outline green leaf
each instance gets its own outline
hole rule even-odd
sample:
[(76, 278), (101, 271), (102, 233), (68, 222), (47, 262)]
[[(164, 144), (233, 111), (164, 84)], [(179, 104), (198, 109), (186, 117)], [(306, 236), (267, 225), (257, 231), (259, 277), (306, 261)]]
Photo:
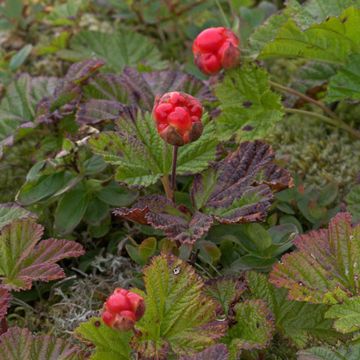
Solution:
[(344, 64), (351, 53), (360, 51), (360, 39), (358, 35), (358, 26), (360, 19), (360, 10), (352, 7), (347, 9), (338, 17), (331, 17), (320, 24), (315, 24), (311, 26), (304, 31), (298, 26), (294, 20), (289, 20), (280, 28), (274, 41), (267, 44), (263, 49), (260, 55), (261, 58), (278, 57), (296, 57), (322, 61), (331, 63)]
[(13, 56), (12, 57), (10, 60), (9, 65), (10, 70), (14, 71), (18, 69), (25, 61), (30, 54), (33, 48), (31, 44), (27, 44), (29, 45), (26, 45)]
[(6, 93), (0, 104), (0, 141), (13, 134), (14, 130), (22, 123), (33, 121), (35, 116), (35, 108), (37, 104), (44, 96), (48, 96), (53, 93), (57, 79), (44, 77), (32, 78), (27, 74), (23, 74), (6, 88)]
[(7, 203), (9, 204), (0, 204), (0, 230), (6, 225), (10, 223), (15, 220), (26, 218), (35, 216), (28, 211), (15, 204)]
[(274, 326), (271, 313), (268, 308), (265, 302), (261, 300), (248, 300), (237, 304), (234, 309), (235, 311), (235, 319), (237, 323), (229, 329), (227, 335), (221, 340), (228, 345), (229, 351), (230, 353), (229, 360), (237, 360), (242, 350), (248, 350), (263, 349), (267, 347), (272, 338), (274, 330)]
[(223, 141), (236, 135), (238, 141), (265, 137), (276, 122), (282, 118), (283, 112), (280, 96), (270, 89), (268, 76), (265, 70), (259, 68), (252, 65), (244, 65), (239, 69), (235, 69), (227, 72), (223, 81), (217, 86), (215, 91), (220, 103), (220, 108), (223, 112), (216, 118), (217, 130), (218, 135)]
[(330, 102), (348, 99), (356, 100), (360, 100), (360, 54), (355, 54), (350, 56), (347, 64), (343, 67), (330, 79), (328, 87), (328, 92), (325, 100)]
[[(158, 134), (156, 128), (154, 121), (149, 113), (142, 114), (140, 112), (134, 121), (128, 118), (122, 118), (117, 124), (119, 129), (119, 133), (113, 132), (104, 132), (90, 139), (90, 145), (95, 153), (102, 155), (106, 161), (117, 166), (115, 180), (129, 184), (127, 185), (149, 186), (157, 182), (162, 175), (171, 173), (171, 146), (165, 143)], [(179, 175), (199, 172), (207, 167), (210, 161), (215, 159), (217, 141), (214, 133), (215, 131), (213, 123), (209, 122), (205, 127), (204, 133), (198, 141), (183, 147), (179, 147), (178, 158), (178, 165), (177, 172)]]
[(324, 347), (315, 347), (302, 351), (298, 352), (298, 360), (358, 360), (360, 357), (360, 344), (353, 344), (355, 345), (343, 346), (337, 349)]
[(16, 197), (17, 202), (23, 205), (30, 205), (45, 199), (49, 197), (54, 194), (60, 190), (73, 179), (72, 175), (63, 171), (47, 175), (42, 175), (34, 180), (26, 182), (20, 189)]
[(107, 204), (95, 197), (93, 197), (89, 200), (88, 205), (86, 211), (84, 215), (84, 219), (88, 224), (93, 225), (99, 225), (100, 222), (106, 218), (109, 213), (109, 207)]
[(143, 240), (140, 245), (135, 247), (135, 246), (127, 244), (126, 249), (131, 258), (137, 263), (141, 265), (145, 265), (148, 261), (151, 256), (153, 256), (156, 250), (157, 246), (157, 239), (153, 237), (150, 237)]
[(135, 67), (145, 66), (154, 69), (162, 69), (165, 64), (161, 59), (161, 55), (159, 51), (150, 39), (133, 31), (120, 30), (113, 33), (106, 33), (95, 31), (82, 31), (77, 34), (71, 39), (70, 44), (71, 50), (62, 50), (57, 53), (64, 59), (74, 61), (97, 57), (107, 62), (104, 70), (120, 73), (127, 65)]
[(237, 280), (229, 278), (217, 278), (207, 282), (206, 290), (206, 294), (212, 298), (220, 304), (224, 313), (224, 315), (228, 316), (231, 304), (235, 302), (246, 289), (246, 284), (240, 279)]
[(265, 250), (271, 246), (272, 244), (272, 240), (270, 235), (266, 229), (261, 225), (256, 223), (252, 224), (249, 224), (245, 227), (247, 227), (247, 233), (252, 241), (254, 242), (257, 248), (261, 251)]
[(105, 169), (107, 165), (104, 161), (102, 157), (98, 155), (95, 155), (85, 161), (82, 165), (84, 172), (85, 175), (93, 175), (97, 174), (101, 172)]
[(145, 315), (138, 324), (141, 334), (135, 344), (136, 348), (144, 357), (155, 358), (161, 355), (166, 358), (166, 354), (173, 352), (179, 355), (190, 355), (214, 344), (216, 339), (222, 336), (224, 332), (224, 323), (215, 321), (216, 316), (215, 312), (216, 304), (209, 298), (203, 294), (204, 286), (203, 282), (191, 266), (175, 257), (162, 255), (154, 258), (151, 263), (144, 271), (146, 295), (145, 299), (146, 307)]
[(76, 257), (84, 254), (84, 250), (82, 246), (72, 241), (51, 239), (40, 241), (44, 230), (42, 226), (35, 223), (32, 218), (20, 220), (14, 221), (10, 224), (2, 228), (0, 236), (0, 278), (4, 286), (8, 288), (17, 290), (30, 289), (33, 281), (47, 281), (64, 278), (65, 274), (62, 268), (55, 263), (67, 257)]
[(318, 305), (302, 302), (287, 300), (287, 290), (275, 288), (268, 280), (267, 276), (256, 272), (248, 272), (246, 277), (248, 282), (249, 288), (253, 297), (265, 300), (274, 316), (276, 330), (281, 333), (284, 337), (288, 338), (298, 347), (303, 347), (310, 343), (312, 339), (322, 339), (328, 341), (338, 339), (338, 334), (332, 327), (332, 321), (325, 318), (325, 314), (328, 309), (327, 305)]
[(81, 8), (87, 1), (81, 0), (72, 0), (65, 3), (54, 6), (50, 14), (45, 18), (50, 21), (55, 25), (72, 25), (74, 21), (70, 19), (76, 17)]
[(125, 207), (130, 205), (136, 200), (139, 195), (137, 191), (130, 190), (118, 184), (114, 181), (113, 181), (96, 193), (96, 196), (101, 200), (109, 205), (114, 206), (121, 206)]
[(293, 80), (290, 86), (303, 93), (312, 88), (322, 86), (329, 81), (329, 78), (336, 74), (336, 71), (338, 67), (337, 65), (327, 63), (310, 61), (304, 65), (299, 68), (295, 72), (293, 76)]
[(89, 200), (89, 196), (83, 184), (79, 184), (77, 187), (71, 190), (64, 195), (59, 202), (57, 207), (55, 211), (55, 219), (54, 226), (57, 232), (61, 234), (68, 234), (79, 224), (83, 217), (85, 213), (88, 206)]
[(85, 323), (83, 323), (75, 330), (76, 334), (85, 340), (90, 342), (96, 346), (96, 350), (89, 359), (93, 360), (128, 360), (131, 358), (130, 353), (131, 355), (130, 341), (133, 334), (131, 331), (118, 331), (106, 326), (100, 318), (92, 318)]
[(283, 256), (282, 262), (275, 265), (270, 275), (270, 282), (279, 287), (283, 287), (289, 290), (289, 298), (295, 300), (316, 303), (322, 303), (335, 304), (352, 295), (357, 295), (360, 287), (360, 225), (351, 226), (351, 215), (347, 213), (338, 213), (330, 222), (328, 229), (322, 229), (298, 236), (293, 243), (298, 250)]
[(342, 333), (351, 333), (360, 330), (360, 297), (347, 298), (343, 303), (334, 305), (326, 312), (326, 317), (330, 319), (335, 319), (334, 324), (334, 328), (338, 331)]
[(339, 1), (319, 0), (310, 0), (300, 5), (297, 0), (290, 0), (287, 1), (283, 10), (274, 14), (261, 25), (257, 27), (249, 39), (250, 51), (252, 55), (258, 55), (264, 47), (275, 39), (281, 27), (291, 18), (301, 29), (305, 29), (314, 24), (324, 21), (331, 16), (338, 16), (346, 9), (351, 6), (360, 6), (359, 0), (343, 0)]
[(80, 360), (83, 358), (79, 348), (61, 339), (58, 339), (52, 336), (46, 335), (41, 335), (35, 336), (26, 328), (22, 329), (17, 327), (11, 327), (10, 329), (0, 336), (0, 348), (1, 360)]

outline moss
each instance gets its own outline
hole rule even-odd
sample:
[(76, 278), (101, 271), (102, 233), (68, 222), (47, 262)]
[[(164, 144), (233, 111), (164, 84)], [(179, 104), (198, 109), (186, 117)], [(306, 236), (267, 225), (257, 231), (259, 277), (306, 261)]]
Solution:
[(310, 118), (300, 117), (296, 115), (288, 117), (277, 125), (273, 132), (268, 139), (272, 144), (276, 152), (278, 158), (283, 164), (288, 169), (295, 174), (298, 174), (303, 181), (305, 185), (315, 185), (324, 186), (332, 182), (336, 183), (339, 187), (341, 193), (347, 192), (352, 184), (354, 184), (360, 171), (360, 141), (352, 139), (348, 133), (341, 130), (331, 128)]

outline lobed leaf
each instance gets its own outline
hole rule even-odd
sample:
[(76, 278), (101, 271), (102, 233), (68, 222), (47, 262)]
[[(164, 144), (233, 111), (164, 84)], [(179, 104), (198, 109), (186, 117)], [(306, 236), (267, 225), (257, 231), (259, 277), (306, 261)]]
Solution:
[(264, 220), (273, 198), (273, 191), (277, 191), (292, 186), (292, 178), (288, 172), (273, 163), (274, 155), (273, 151), (269, 145), (259, 141), (242, 143), (238, 149), (204, 173), (195, 177), (192, 190), (192, 198), (196, 209), (214, 217), (218, 222), (226, 224), (233, 223), (244, 223)]
[[(118, 132), (104, 132), (94, 137), (90, 140), (90, 145), (95, 153), (102, 155), (106, 161), (116, 166), (116, 172), (115, 179), (120, 182), (133, 186), (148, 186), (157, 182), (162, 175), (171, 173), (171, 147), (163, 141), (157, 132), (155, 124), (150, 113), (145, 113), (137, 112), (131, 107), (126, 107), (125, 111), (119, 116), (123, 117), (117, 122)], [(201, 171), (207, 167), (210, 161), (214, 160), (216, 155), (216, 147), (218, 142), (215, 136), (215, 131), (213, 123), (211, 122), (206, 124), (202, 137), (197, 141), (185, 147), (180, 147), (178, 154), (178, 166), (177, 171), (179, 175), (184, 174), (191, 174)]]
[(0, 204), (0, 229), (1, 229), (6, 225), (10, 223), (15, 220), (31, 217), (34, 217), (34, 215), (28, 211), (14, 203), (6, 203), (4, 204)]
[(84, 93), (85, 97), (88, 101), (80, 105), (77, 114), (77, 121), (81, 123), (97, 123), (104, 120), (110, 120), (118, 118), (124, 110), (125, 105), (135, 105), (143, 110), (151, 112), (156, 98), (170, 91), (182, 91), (196, 97), (201, 101), (214, 101), (214, 97), (211, 93), (210, 88), (202, 81), (190, 75), (180, 71), (170, 70), (157, 71), (141, 73), (135, 69), (126, 66), (121, 75), (105, 74), (101, 74), (95, 78), (91, 79), (84, 89)]
[(297, 24), (294, 20), (289, 20), (280, 28), (274, 41), (267, 44), (263, 49), (260, 55), (261, 58), (280, 57), (297, 57), (321, 61), (338, 64), (342, 64), (346, 63), (348, 56), (354, 52), (359, 52), (360, 48), (360, 40), (357, 34), (358, 25), (360, 20), (360, 9), (350, 7), (342, 12), (339, 17), (330, 17), (320, 24), (316, 24), (312, 25), (304, 31)]
[(96, 348), (90, 359), (93, 360), (111, 360), (115, 359), (120, 360), (130, 360), (131, 348), (129, 344), (132, 336), (133, 335), (131, 331), (118, 331), (106, 326), (100, 318), (95, 317), (82, 324), (75, 330), (75, 334), (83, 340), (91, 342)]
[(291, 301), (287, 299), (287, 291), (284, 289), (278, 289), (269, 282), (266, 275), (255, 272), (248, 272), (246, 277), (252, 297), (264, 300), (273, 314), (275, 323), (276, 330), (283, 336), (291, 340), (296, 346), (301, 348), (307, 345), (312, 339), (323, 339), (329, 342), (331, 339), (338, 340), (338, 333), (332, 327), (332, 321), (325, 318), (325, 314), (329, 307), (321, 304), (310, 304), (305, 302)]
[(247, 300), (238, 304), (234, 307), (236, 324), (229, 328), (228, 332), (222, 341), (228, 344), (230, 354), (229, 359), (238, 359), (242, 350), (248, 350), (263, 349), (267, 347), (272, 338), (274, 330), (272, 315), (265, 302), (261, 300)]
[(166, 359), (168, 354), (172, 352), (182, 356), (188, 356), (200, 351), (214, 344), (216, 339), (222, 336), (227, 326), (224, 322), (216, 321), (216, 304), (209, 298), (203, 294), (204, 283), (191, 266), (176, 257), (161, 255), (154, 258), (151, 263), (144, 271), (144, 277), (146, 292), (145, 302), (146, 310), (144, 317), (138, 322), (141, 333), (133, 343), (136, 348), (144, 357)]
[(76, 257), (84, 254), (84, 250), (81, 245), (72, 241), (51, 239), (40, 241), (43, 233), (43, 227), (35, 223), (33, 219), (16, 220), (3, 228), (0, 234), (0, 278), (4, 287), (14, 290), (30, 289), (33, 281), (48, 281), (63, 278), (65, 275), (63, 269), (55, 263), (67, 257)]
[(0, 326), (3, 319), (6, 316), (8, 308), (10, 305), (11, 296), (9, 292), (5, 287), (1, 286), (0, 287)]
[(342, 333), (351, 333), (360, 330), (360, 297), (347, 298), (342, 304), (332, 305), (326, 314), (326, 317), (330, 319), (334, 319), (334, 328), (338, 331)]
[(298, 352), (298, 360), (358, 360), (360, 357), (360, 344), (355, 344), (347, 346), (342, 346), (337, 349), (326, 347), (315, 347), (305, 350)]
[(185, 243), (193, 244), (204, 235), (206, 234), (213, 222), (210, 216), (197, 212), (192, 215), (182, 207), (178, 207), (164, 196), (158, 195), (150, 195), (142, 198), (130, 208), (120, 208), (115, 210), (114, 214), (135, 222), (142, 224), (150, 225), (156, 229), (162, 230), (167, 237), (182, 244)]
[(23, 74), (7, 87), (5, 95), (1, 101), (0, 106), (0, 142), (3, 141), (14, 133), (18, 126), (25, 123), (31, 122), (35, 119), (36, 109), (36, 105), (43, 97), (53, 93), (58, 79), (53, 77), (52, 78), (40, 77), (31, 78), (28, 74)]
[(328, 92), (325, 100), (330, 102), (348, 99), (356, 100), (360, 100), (360, 54), (352, 54), (348, 59), (348, 63), (344, 67), (340, 68), (336, 74), (332, 77), (330, 79), (328, 87)]
[(289, 298), (295, 300), (316, 303), (336, 303), (349, 296), (354, 296), (358, 294), (360, 275), (360, 225), (351, 226), (351, 215), (347, 213), (339, 213), (330, 221), (329, 228), (313, 231), (297, 237), (294, 242), (297, 250), (282, 257), (282, 262), (276, 265), (270, 275), (270, 282), (279, 287), (283, 287), (289, 290)]
[(79, 348), (67, 343), (64, 341), (51, 336), (45, 335), (33, 336), (29, 330), (16, 327), (12, 327), (6, 332), (0, 336), (0, 348), (1, 360), (77, 360), (81, 360)]
[(94, 58), (103, 59), (106, 63), (104, 69), (116, 72), (120, 72), (128, 65), (146, 68), (160, 69), (164, 67), (165, 63), (161, 59), (161, 55), (159, 51), (150, 39), (138, 33), (121, 30), (111, 33), (106, 33), (95, 31), (83, 30), (78, 33), (71, 39), (70, 44), (71, 50), (62, 50), (58, 52), (59, 56), (66, 60), (75, 61)]
[(270, 88), (268, 75), (265, 70), (251, 65), (243, 65), (240, 69), (236, 69), (226, 72), (224, 79), (215, 89), (216, 95), (220, 102), (221, 114), (216, 118), (217, 130), (218, 136), (223, 140), (227, 140), (236, 134), (237, 140), (247, 140), (259, 138), (263, 138), (274, 125), (275, 123), (281, 119), (284, 113), (282, 108), (280, 95), (273, 92)]
[(339, 16), (346, 9), (352, 6), (359, 7), (360, 4), (358, 0), (345, 0), (339, 1), (317, 0), (310, 0), (300, 5), (297, 0), (291, 0), (285, 3), (286, 7), (281, 11), (274, 14), (267, 19), (261, 26), (257, 27), (249, 39), (250, 51), (252, 55), (258, 55), (265, 46), (273, 41), (277, 36), (279, 31), (286, 23), (291, 18), (300, 28), (305, 30), (312, 25), (325, 21), (329, 16)]
[(179, 359), (181, 360), (228, 360), (228, 352), (227, 347), (223, 344), (216, 344), (202, 351), (191, 356), (184, 356)]
[(221, 306), (223, 313), (227, 316), (231, 307), (231, 305), (238, 301), (242, 293), (246, 290), (247, 286), (243, 279), (238, 279), (236, 280), (231, 278), (221, 277), (220, 278), (212, 279), (206, 282), (206, 294), (213, 299), (218, 302)]

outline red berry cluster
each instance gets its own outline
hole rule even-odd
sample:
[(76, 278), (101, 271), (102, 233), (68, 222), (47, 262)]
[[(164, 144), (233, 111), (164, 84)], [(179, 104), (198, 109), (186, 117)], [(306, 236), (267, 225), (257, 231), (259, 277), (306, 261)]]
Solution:
[(104, 310), (102, 314), (102, 318), (105, 324), (115, 329), (123, 331), (127, 331), (132, 329), (136, 321), (137, 321), (143, 316), (145, 309), (145, 305), (144, 300), (141, 296), (137, 294), (121, 288), (117, 288), (113, 293), (107, 300), (104, 306)]
[(201, 136), (203, 129), (201, 121), (203, 110), (201, 103), (195, 98), (185, 93), (179, 92), (170, 92), (165, 94), (159, 99), (157, 99), (154, 106), (153, 113), (156, 123), (158, 132), (163, 139), (170, 144), (180, 146), (196, 140)]
[(227, 69), (234, 67), (239, 64), (240, 57), (239, 40), (235, 34), (229, 29), (222, 27), (207, 28), (199, 34), (194, 41), (192, 48), (196, 64), (203, 73), (208, 74), (217, 74), (222, 68)]

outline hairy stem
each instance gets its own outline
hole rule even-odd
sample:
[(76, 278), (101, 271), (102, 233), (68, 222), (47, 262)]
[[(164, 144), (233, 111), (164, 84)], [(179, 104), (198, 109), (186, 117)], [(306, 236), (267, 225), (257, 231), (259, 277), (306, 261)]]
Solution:
[(317, 113), (299, 109), (285, 108), (285, 111), (289, 113), (296, 113), (314, 117), (316, 117), (321, 120), (336, 127), (344, 130), (348, 132), (356, 138), (360, 139), (360, 132), (349, 125), (339, 118), (338, 119), (337, 115), (322, 102), (314, 99), (306, 95), (291, 88), (277, 83), (269, 80), (269, 83), (273, 88), (283, 92), (292, 94), (304, 100), (309, 103), (313, 104), (322, 109), (328, 116), (325, 116)]
[(176, 172), (177, 160), (178, 150), (178, 146), (175, 145), (173, 148), (172, 168), (171, 183), (171, 188), (174, 193), (176, 190)]
[(168, 175), (164, 175), (161, 179), (166, 196), (169, 200), (173, 201), (173, 192), (170, 185), (169, 177)]
[(296, 96), (304, 100), (309, 103), (311, 103), (317, 106), (322, 109), (325, 113), (331, 117), (340, 121), (342, 120), (338, 119), (336, 114), (332, 111), (322, 102), (312, 98), (296, 90), (286, 86), (277, 83), (272, 81), (269, 81), (270, 85), (274, 88), (282, 92), (288, 93)]
[(309, 116), (318, 118), (319, 119), (324, 122), (341, 129), (345, 130), (358, 139), (360, 139), (360, 131), (357, 130), (353, 128), (341, 120), (328, 117), (318, 113), (299, 109), (288, 108), (284, 108), (287, 113), (291, 113)]

